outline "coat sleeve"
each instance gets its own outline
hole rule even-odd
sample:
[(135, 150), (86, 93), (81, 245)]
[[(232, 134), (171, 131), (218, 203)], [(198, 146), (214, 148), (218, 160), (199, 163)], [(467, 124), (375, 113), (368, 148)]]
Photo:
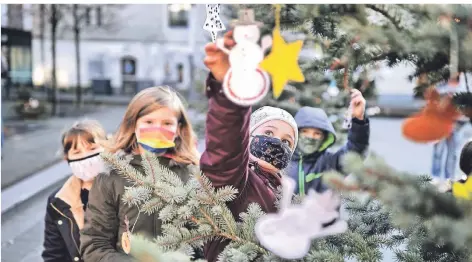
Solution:
[(370, 128), (369, 119), (360, 120), (356, 118), (353, 118), (351, 128), (348, 134), (347, 143), (335, 153), (327, 157), (328, 165), (329, 168), (333, 168), (339, 172), (344, 173), (341, 161), (343, 156), (348, 152), (355, 152), (362, 155), (365, 153), (369, 146)]
[(61, 235), (52, 215), (54, 211), (50, 204), (52, 199), (49, 197), (46, 210), (45, 223), (44, 240), (43, 245), (44, 249), (42, 253), (42, 257), (45, 262), (59, 262), (66, 261), (70, 260), (70, 258), (67, 247), (64, 240)]
[(110, 262), (115, 261), (133, 261), (131, 257), (123, 253), (116, 250), (116, 243), (118, 238), (119, 224), (118, 212), (117, 208), (120, 203), (115, 198), (115, 193), (113, 185), (113, 179), (110, 174), (100, 174), (95, 179), (89, 194), (88, 203), (85, 216), (84, 228), (82, 229), (80, 238), (81, 246), (81, 253), (84, 261)]
[(204, 173), (212, 182), (214, 187), (219, 187), (227, 185), (231, 185), (239, 189), (243, 187), (247, 179), (249, 156), (249, 124), (251, 111), (251, 107), (243, 107), (235, 104), (226, 98), (223, 92), (221, 84), (215, 80), (211, 74), (210, 74), (206, 81), (207, 91), (207, 95), (209, 99), (209, 107), (206, 122), (206, 129), (205, 138), (206, 148), (201, 157), (200, 164), (200, 168)]

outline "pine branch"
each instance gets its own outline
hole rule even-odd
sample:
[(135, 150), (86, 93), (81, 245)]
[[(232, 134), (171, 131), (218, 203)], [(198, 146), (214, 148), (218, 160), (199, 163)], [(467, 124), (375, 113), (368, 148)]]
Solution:
[(128, 163), (125, 159), (113, 154), (106, 152), (101, 153), (101, 155), (104, 160), (122, 175), (124, 176), (134, 183), (138, 185), (143, 186), (152, 187), (152, 185), (149, 180), (149, 179), (144, 176), (138, 171), (130, 165)]
[[(216, 197), (213, 193), (214, 190), (212, 186), (210, 181), (205, 176), (201, 175), (196, 175), (195, 177), (200, 183), (205, 194), (211, 202), (209, 203), (213, 206), (218, 206), (222, 204)], [(232, 214), (226, 206), (224, 206), (221, 211), (222, 218), (225, 222), (225, 224), (230, 234), (231, 239), (237, 240), (236, 236), (236, 223), (233, 218)], [(231, 197), (226, 199), (233, 199), (237, 193), (237, 189), (233, 189), (231, 192), (231, 187), (226, 187), (219, 190), (224, 190), (233, 193), (233, 197)], [(208, 214), (206, 217), (208, 218)]]
[[(397, 30), (402, 30), (402, 28), (400, 26), (401, 21), (397, 18), (399, 17), (394, 17), (389, 14), (388, 11), (382, 8), (377, 5), (373, 4), (366, 4), (365, 6), (370, 9), (381, 14), (386, 18), (394, 25)], [(386, 5), (379, 5), (383, 7)]]
[[(378, 158), (373, 157), (364, 163), (360, 157), (350, 153), (345, 159), (344, 164), (345, 169), (356, 176), (356, 183), (346, 185), (338, 179), (339, 174), (323, 174), (326, 181), (333, 187), (339, 190), (354, 190), (354, 186), (360, 191), (366, 192), (377, 197), (385, 206), (391, 210), (392, 221), (394, 226), (402, 230), (404, 234), (396, 237), (399, 241), (404, 238), (412, 247), (421, 247), (420, 254), (431, 254), (431, 258), (424, 258), (424, 261), (434, 261), (439, 257), (444, 257), (451, 261), (464, 261), (463, 258), (472, 258), (472, 252), (468, 248), (472, 243), (472, 229), (464, 224), (470, 223), (472, 216), (472, 201), (460, 201), (446, 193), (439, 193), (436, 188), (429, 183), (430, 177), (416, 176), (409, 174), (402, 174), (395, 171)], [(398, 257), (408, 259), (408, 256), (397, 253)], [(376, 239), (377, 242), (384, 241), (380, 239)], [(390, 244), (387, 240), (386, 244)]]

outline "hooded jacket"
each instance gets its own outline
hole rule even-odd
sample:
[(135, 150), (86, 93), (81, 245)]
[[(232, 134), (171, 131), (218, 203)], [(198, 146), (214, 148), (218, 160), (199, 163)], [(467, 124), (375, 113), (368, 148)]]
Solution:
[(325, 133), (324, 141), (317, 151), (309, 155), (302, 155), (297, 149), (292, 157), (291, 165), (288, 168), (288, 175), (296, 181), (297, 185), (295, 193), (302, 195), (307, 194), (309, 189), (313, 189), (318, 192), (322, 192), (325, 188), (322, 183), (322, 177), (320, 173), (331, 170), (335, 170), (343, 173), (341, 162), (341, 157), (346, 153), (350, 151), (356, 152), (363, 155), (367, 149), (369, 144), (370, 128), (369, 121), (366, 117), (363, 121), (356, 118), (352, 118), (352, 125), (348, 135), (347, 143), (335, 153), (327, 151), (336, 141), (336, 134), (334, 128), (324, 110), (319, 108), (307, 107), (303, 107), (296, 113), (295, 120), (299, 129), (308, 127), (320, 129)]

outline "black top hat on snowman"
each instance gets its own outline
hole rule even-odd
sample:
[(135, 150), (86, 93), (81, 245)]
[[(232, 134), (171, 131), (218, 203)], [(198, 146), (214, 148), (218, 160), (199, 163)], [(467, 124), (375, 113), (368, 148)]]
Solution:
[(246, 9), (239, 10), (238, 15), (238, 20), (234, 20), (231, 22), (231, 26), (233, 27), (238, 26), (257, 25), (258, 27), (262, 27), (264, 25), (262, 22), (258, 21), (255, 20), (255, 14), (253, 9), (249, 9), (245, 8)]

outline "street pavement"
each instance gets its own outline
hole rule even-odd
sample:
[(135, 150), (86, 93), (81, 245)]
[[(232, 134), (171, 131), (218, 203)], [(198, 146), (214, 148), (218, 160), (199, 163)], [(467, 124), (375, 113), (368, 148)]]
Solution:
[[(2, 176), (1, 183), (1, 188), (3, 189), (25, 178), (38, 171), (58, 162), (61, 158), (60, 149), (60, 136), (62, 131), (73, 124), (79, 118), (75, 117), (69, 117), (65, 118), (53, 118), (37, 121), (29, 121), (34, 124), (43, 126), (35, 131), (22, 134), (14, 135), (5, 140), (2, 150), (2, 162), (1, 171)], [(81, 117), (98, 120), (109, 133), (114, 132), (123, 117), (126, 107), (122, 106), (105, 106), (97, 108), (96, 112)]]
[[(31, 262), (42, 261), (40, 256), (42, 249), (42, 245), (44, 225), (44, 219), (47, 196), (53, 191), (54, 186), (39, 195), (2, 215), (2, 261), (9, 262)], [(371, 120), (371, 143), (370, 150), (381, 156), (392, 166), (401, 171), (410, 172), (414, 174), (430, 174), (432, 146), (415, 144), (404, 139), (401, 134), (401, 127), (402, 119), (396, 119), (376, 118)], [(472, 137), (472, 129), (470, 125), (466, 125), (462, 131), (461, 147), (466, 139)], [(395, 261), (391, 252), (384, 252), (384, 257), (383, 261)], [(203, 140), (199, 144), (199, 149), (203, 150)]]

